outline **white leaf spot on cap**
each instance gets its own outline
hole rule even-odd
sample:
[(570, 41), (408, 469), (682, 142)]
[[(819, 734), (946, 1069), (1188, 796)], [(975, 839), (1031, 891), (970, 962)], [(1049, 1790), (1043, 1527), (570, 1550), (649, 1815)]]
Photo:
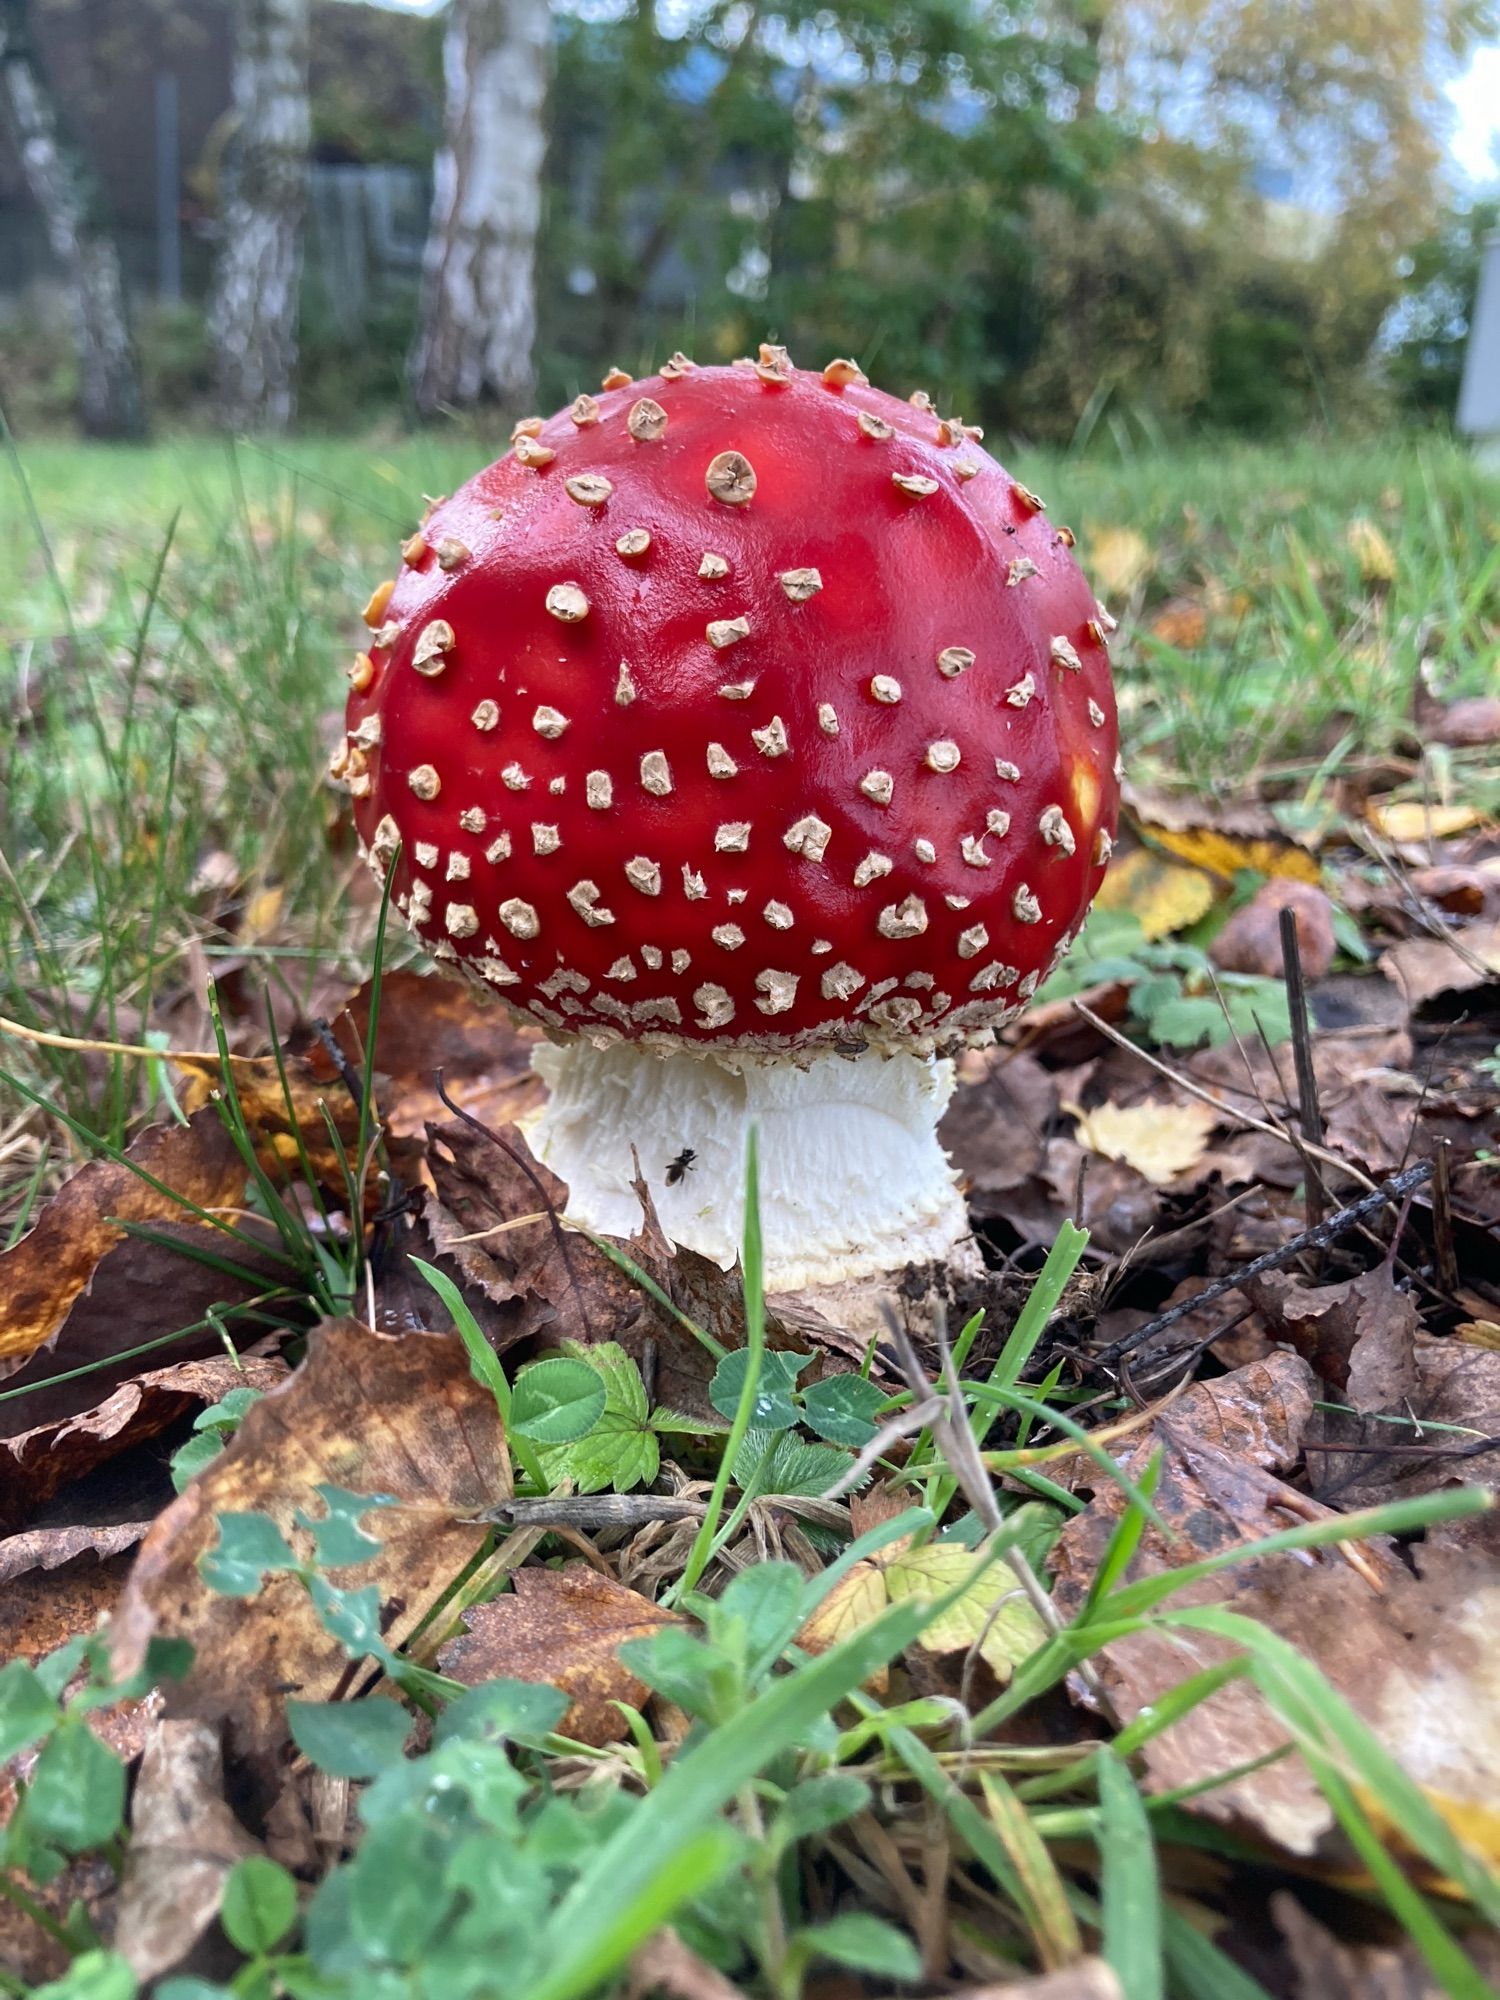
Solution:
[(573, 885), (567, 892), (567, 901), (590, 928), (612, 923), (615, 919), (612, 911), (598, 905), (599, 889), (594, 881), (585, 879)]
[(1036, 683), (1033, 675), (1028, 671), (1022, 678), (1005, 691), (1005, 702), (1018, 709), (1023, 709), (1029, 704), (1036, 692)]
[(881, 910), (876, 924), (880, 934), (888, 938), (901, 939), (917, 936), (926, 931), (928, 923), (926, 907), (918, 896), (909, 895), (898, 905), (887, 906)]
[(578, 395), (569, 408), (569, 416), (576, 427), (583, 428), (597, 424), (600, 419), (600, 406), (592, 395), (585, 392)]
[(748, 619), (742, 615), (734, 618), (710, 621), (706, 628), (706, 637), (712, 646), (720, 650), (726, 649), (749, 636), (750, 630)]
[(569, 725), (569, 719), (554, 708), (546, 706), (538, 706), (533, 717), (533, 728), (540, 735), (550, 740), (554, 740), (561, 736)]
[(984, 836), (964, 835), (961, 840), (960, 847), (962, 859), (967, 865), (977, 868), (989, 868), (992, 864), (992, 859), (985, 851), (983, 845)]
[(784, 592), (789, 600), (794, 603), (806, 602), (823, 588), (821, 573), (814, 567), (800, 567), (783, 572), (779, 579)]
[(898, 704), (902, 698), (901, 682), (892, 677), (884, 674), (874, 676), (869, 684), (869, 691), (876, 701), (888, 705)]
[(894, 781), (888, 772), (877, 769), (869, 772), (859, 780), (858, 789), (868, 798), (879, 805), (888, 805), (893, 797)]
[(651, 536), (648, 530), (643, 527), (636, 527), (628, 530), (616, 539), (615, 548), (622, 557), (629, 558), (637, 557), (647, 552), (651, 545)]
[(821, 861), (831, 838), (832, 829), (816, 815), (808, 814), (798, 819), (783, 835), (783, 842), (788, 850), (814, 862)]
[(557, 851), (561, 844), (558, 827), (553, 824), (532, 822), (531, 829), (533, 852), (537, 855), (546, 855)]
[(980, 465), (974, 461), (965, 459), (955, 461), (952, 468), (957, 478), (961, 481), (966, 482), (976, 477), (981, 469)]
[(664, 797), (673, 791), (673, 783), (671, 773), (665, 754), (660, 750), (652, 750), (643, 754), (640, 763), (640, 781), (644, 789), (653, 796)]
[(721, 685), (718, 692), (721, 697), (732, 700), (748, 700), (756, 685), (755, 679)]
[(1093, 845), (1092, 854), (1093, 865), (1104, 866), (1110, 861), (1113, 851), (1113, 840), (1107, 829), (1101, 827), (1097, 831)]
[(726, 989), (712, 982), (706, 982), (696, 987), (692, 996), (694, 1005), (699, 1011), (699, 1019), (696, 1025), (703, 1029), (715, 1029), (726, 1025), (734, 1018), (734, 1005)]
[(633, 887), (642, 893), (651, 896), (659, 895), (661, 887), (661, 872), (659, 864), (645, 857), (637, 856), (625, 863), (625, 872), (627, 879)]
[(821, 732), (829, 738), (836, 738), (839, 734), (839, 720), (834, 706), (828, 702), (818, 704), (818, 721)]
[(446, 665), (445, 655), (454, 647), (455, 637), (452, 625), (445, 619), (434, 619), (429, 622), (418, 636), (412, 655), (412, 664), (415, 670), (427, 677), (435, 677), (443, 672)]
[(691, 955), (686, 949), (678, 948), (671, 951), (671, 969), (674, 973), (679, 975), (685, 972), (691, 963)]
[(945, 894), (944, 903), (949, 909), (960, 911), (970, 907), (972, 899), (966, 896), (950, 894)]
[(592, 474), (580, 474), (569, 478), (564, 483), (566, 493), (578, 504), (588, 507), (602, 506), (614, 492), (612, 484), (604, 475)]
[(721, 823), (715, 830), (714, 842), (715, 852), (747, 852), (752, 823), (745, 821)]
[(716, 926), (711, 933), (712, 940), (724, 950), (733, 950), (739, 948), (744, 942), (744, 933), (738, 926), (731, 924)]
[(856, 887), (864, 887), (874, 880), (889, 874), (892, 870), (893, 861), (883, 853), (871, 850), (858, 864), (854, 872), (853, 880)]
[(1018, 968), (993, 960), (974, 974), (970, 981), (970, 991), (990, 991), (1014, 985), (1019, 976)]
[(1104, 726), (1106, 719), (1105, 711), (1096, 700), (1090, 698), (1088, 704), (1088, 712), (1090, 721), (1093, 727), (1099, 728)]
[(474, 727), (482, 732), (492, 731), (499, 724), (500, 714), (498, 704), (489, 698), (481, 701), (472, 712), (471, 721)]
[(445, 927), (450, 937), (465, 938), (478, 934), (479, 922), (477, 913), (471, 905), (450, 902), (445, 908)]
[(993, 808), (986, 812), (986, 825), (987, 833), (999, 838), (1003, 837), (1008, 833), (1011, 822), (1011, 815), (1003, 809)]
[(512, 761), (503, 768), (501, 773), (502, 781), (508, 789), (519, 791), (529, 788), (532, 782), (531, 777), (518, 762)]
[(1013, 494), (1027, 510), (1032, 512), (1045, 511), (1046, 502), (1033, 491), (1019, 482), (1013, 482)]
[(735, 449), (718, 453), (710, 462), (705, 472), (705, 483), (710, 496), (728, 505), (739, 506), (747, 505), (753, 497), (757, 486), (757, 477), (748, 459)]
[(448, 856), (445, 873), (445, 880), (450, 881), (469, 879), (471, 871), (471, 863), (468, 855), (458, 850), (451, 850)]
[(647, 968), (651, 970), (659, 970), (663, 962), (663, 954), (659, 947), (649, 944), (641, 945), (641, 957)]
[(485, 858), (490, 864), (494, 865), (509, 857), (512, 851), (511, 838), (508, 832), (501, 832), (485, 851)]
[(471, 551), (460, 539), (449, 536), (439, 539), (435, 546), (435, 555), (439, 568), (446, 573), (451, 573), (470, 560)]
[(896, 473), (892, 475), (893, 484), (910, 496), (916, 498), (928, 497), (939, 490), (939, 482), (925, 475)]
[(787, 753), (789, 744), (785, 725), (780, 715), (775, 715), (766, 727), (751, 730), (752, 740), (760, 753), (770, 759)]
[(1019, 782), (1021, 777), (1020, 767), (1008, 760), (1001, 758), (995, 758), (995, 770), (997, 777), (1008, 782)]
[(710, 551), (705, 551), (701, 558), (697, 574), (701, 579), (714, 580), (723, 579), (729, 572), (730, 564), (723, 555)]
[(873, 412), (860, 410), (857, 417), (858, 428), (866, 437), (876, 440), (886, 440), (894, 435), (893, 428), (888, 421)]
[(631, 437), (639, 442), (656, 441), (664, 434), (668, 420), (666, 411), (651, 398), (641, 398), (632, 405), (627, 417), (627, 428)]
[(914, 842), (914, 851), (918, 860), (923, 863), (930, 865), (936, 862), (937, 856), (937, 851), (932, 841), (924, 837), (919, 837)]
[(419, 841), (414, 844), (414, 856), (418, 867), (433, 868), (438, 864), (439, 851), (436, 843)]
[(794, 922), (793, 911), (784, 903), (776, 900), (766, 902), (762, 913), (765, 920), (772, 927), (781, 930), (792, 929)]
[(1054, 664), (1064, 669), (1077, 672), (1082, 670), (1082, 662), (1074, 646), (1065, 636), (1059, 635), (1050, 639), (1049, 654)]
[(619, 664), (614, 699), (618, 705), (628, 705), (636, 699), (638, 690), (627, 663), (622, 660)]
[(523, 899), (512, 897), (501, 904), (498, 913), (501, 921), (514, 936), (523, 939), (530, 939), (538, 935), (540, 927), (538, 916), (534, 907)]
[(609, 966), (603, 976), (607, 979), (622, 981), (634, 980), (637, 976), (637, 970), (633, 961), (628, 955), (621, 955)]
[(597, 810), (607, 810), (612, 804), (612, 780), (608, 772), (601, 770), (592, 770), (585, 775), (585, 799), (588, 807)]
[(961, 752), (957, 743), (949, 739), (940, 739), (928, 745), (925, 757), (926, 765), (935, 773), (944, 774), (950, 773), (957, 768), (961, 760)]
[(798, 976), (789, 972), (767, 969), (756, 974), (756, 986), (760, 996), (756, 1002), (757, 1008), (768, 1016), (789, 1011), (795, 1003), (798, 982)]
[(553, 448), (542, 444), (534, 437), (522, 436), (516, 439), (513, 449), (515, 458), (525, 467), (539, 468), (553, 461), (557, 455)]
[(476, 834), (484, 833), (487, 825), (487, 815), (482, 808), (472, 807), (462, 811), (459, 817), (459, 823), (462, 830)]
[(580, 586), (574, 581), (566, 581), (551, 586), (546, 595), (545, 606), (550, 615), (564, 623), (577, 623), (587, 617), (590, 608), (589, 601)]
[(847, 358), (835, 358), (826, 364), (822, 372), (822, 379), (828, 386), (840, 388), (853, 384), (865, 384), (868, 379), (857, 363)]
[(708, 895), (703, 875), (685, 863), (681, 865), (685, 898), (689, 900), (703, 900)]
[(429, 801), (437, 796), (441, 788), (441, 781), (435, 768), (430, 764), (422, 764), (413, 768), (408, 775), (409, 787), (418, 798)]
[(1072, 856), (1076, 850), (1076, 839), (1072, 828), (1060, 806), (1051, 804), (1041, 812), (1038, 824), (1042, 838), (1046, 844), (1057, 847), (1066, 856)]
[(985, 926), (981, 922), (963, 931), (957, 940), (957, 949), (959, 957), (967, 959), (974, 957), (988, 945), (989, 935)]
[(1028, 924), (1039, 922), (1042, 914), (1040, 903), (1027, 884), (1022, 883), (1017, 888), (1012, 899), (1012, 911), (1017, 921)]
[(819, 982), (823, 999), (847, 1001), (866, 983), (866, 976), (843, 960), (823, 971)]
[(1020, 557), (1010, 562), (1007, 568), (1006, 583), (1007, 588), (1013, 588), (1038, 574), (1037, 566), (1030, 558)]
[(718, 779), (727, 779), (736, 775), (739, 768), (735, 761), (722, 744), (710, 741), (706, 752), (707, 767), (710, 775)]
[(944, 677), (955, 678), (974, 664), (976, 655), (971, 649), (956, 645), (943, 648), (936, 657), (936, 663), (939, 671)]

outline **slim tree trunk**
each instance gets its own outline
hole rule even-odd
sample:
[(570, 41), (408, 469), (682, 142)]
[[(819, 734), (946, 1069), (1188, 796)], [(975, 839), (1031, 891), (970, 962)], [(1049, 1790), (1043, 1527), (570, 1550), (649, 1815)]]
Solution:
[(221, 414), (226, 424), (242, 428), (285, 429), (293, 419), (299, 291), (311, 121), (308, 90), (309, 0), (240, 0), (233, 77), (235, 127), (226, 162), (221, 216), (222, 240), (210, 317), (216, 352)]
[(32, 47), (26, 0), (0, 0), (0, 100), (8, 106), (29, 191), (43, 216), (53, 254), (66, 273), (80, 366), (80, 415), (84, 432), (96, 438), (127, 438), (143, 434), (144, 418), (117, 248), (99, 219), (83, 166), (62, 138), (56, 110)]
[(453, 0), (443, 48), (446, 91), (444, 143), (435, 160), (433, 206), (425, 259), (421, 323), (411, 362), (412, 393), (423, 414), (492, 398), (515, 406), (532, 394), (532, 350), (536, 324), (535, 265), (545, 141), (543, 120), (550, 52), (549, 0)]

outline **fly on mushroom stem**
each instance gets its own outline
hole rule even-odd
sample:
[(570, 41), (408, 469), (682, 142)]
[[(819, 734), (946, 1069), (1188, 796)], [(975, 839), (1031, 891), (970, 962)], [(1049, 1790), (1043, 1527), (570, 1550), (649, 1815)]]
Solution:
[(1014, 1018), (1086, 911), (1112, 847), (1119, 791), (1106, 617), (1038, 500), (985, 453), (975, 428), (874, 388), (852, 359), (805, 371), (769, 344), (747, 366), (698, 367), (682, 355), (640, 382), (617, 370), (555, 417), (523, 419), (506, 456), (436, 505), (363, 611), (370, 633), (350, 672), (347, 734), (335, 761), (372, 866), (382, 874), (398, 851), (395, 903), (438, 960), (487, 985), (545, 1036), (533, 1059), (550, 1092), (527, 1132), (533, 1149), (569, 1187), (568, 1212), (595, 1231), (626, 1236), (639, 1224), (636, 1157), (670, 1237), (728, 1265), (739, 1251), (747, 1129), (760, 1125), (762, 1223), (772, 1286), (881, 1285), (908, 1263), (949, 1271), (970, 1256), (965, 1208), (936, 1134), (958, 1051)]

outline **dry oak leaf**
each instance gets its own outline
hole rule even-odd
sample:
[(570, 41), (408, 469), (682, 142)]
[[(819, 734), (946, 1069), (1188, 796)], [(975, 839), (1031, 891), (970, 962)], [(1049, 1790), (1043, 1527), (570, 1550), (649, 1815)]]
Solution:
[(1245, 1288), (1274, 1337), (1289, 1340), (1324, 1380), (1343, 1393), (1356, 1411), (1370, 1414), (1398, 1409), (1418, 1391), (1415, 1345), (1419, 1322), (1415, 1299), (1395, 1288), (1390, 1263), (1384, 1262), (1352, 1280), (1319, 1287), (1306, 1287), (1281, 1272), (1269, 1272)]
[(570, 1696), (570, 1706), (559, 1727), (561, 1733), (595, 1747), (626, 1738), (630, 1729), (617, 1703), (640, 1707), (647, 1694), (647, 1686), (619, 1662), (618, 1649), (624, 1642), (648, 1637), (665, 1626), (691, 1622), (581, 1561), (557, 1570), (524, 1567), (512, 1576), (513, 1593), (473, 1607), (466, 1615), (466, 1632), (443, 1645), (437, 1658), (443, 1670), (469, 1686), (500, 1677), (551, 1684)]
[(1214, 1107), (1195, 1101), (1150, 1100), (1127, 1107), (1109, 1103), (1087, 1110), (1070, 1103), (1061, 1107), (1075, 1117), (1079, 1142), (1097, 1155), (1129, 1165), (1154, 1185), (1165, 1185), (1197, 1164), (1207, 1150), (1209, 1137), (1222, 1116)]
[[(6, 1303), (0, 1322), (0, 1358), (29, 1355), (59, 1332), (102, 1257), (126, 1234), (113, 1220), (155, 1224), (185, 1219), (184, 1201), (211, 1210), (238, 1206), (245, 1188), (246, 1170), (216, 1112), (204, 1110), (186, 1126), (152, 1126), (141, 1133), (128, 1149), (128, 1160), (182, 1199), (163, 1193), (126, 1165), (103, 1159), (87, 1162), (47, 1203), (30, 1233), (0, 1257), (0, 1296)], [(235, 1247), (227, 1238), (219, 1247), (230, 1253)]]
[(227, 1446), (157, 1520), (138, 1553), (112, 1625), (114, 1655), (121, 1674), (137, 1671), (152, 1636), (185, 1638), (195, 1648), (191, 1671), (167, 1693), (168, 1713), (228, 1723), (228, 1748), (251, 1760), (267, 1799), (274, 1792), (275, 1754), (285, 1738), (284, 1698), (330, 1699), (346, 1674), (346, 1653), (324, 1629), (298, 1578), (273, 1574), (251, 1600), (218, 1596), (201, 1578), (197, 1563), (218, 1544), (217, 1513), (254, 1511), (269, 1514), (295, 1549), (311, 1548), (293, 1514), (322, 1515), (319, 1483), (397, 1500), (369, 1519), (383, 1547), (368, 1563), (329, 1573), (337, 1586), (379, 1586), (385, 1642), (398, 1648), (475, 1552), (488, 1531), (472, 1518), (513, 1491), (509, 1459), (493, 1397), (473, 1380), (462, 1343), (449, 1335), (376, 1333), (352, 1320), (327, 1321), (310, 1336), (308, 1357), (297, 1373), (254, 1405)]
[(1179, 862), (1139, 847), (1113, 863), (1096, 896), (1095, 907), (1127, 912), (1136, 918), (1147, 940), (1156, 940), (1191, 926), (1205, 916), (1218, 898), (1216, 878), (1198, 867)]

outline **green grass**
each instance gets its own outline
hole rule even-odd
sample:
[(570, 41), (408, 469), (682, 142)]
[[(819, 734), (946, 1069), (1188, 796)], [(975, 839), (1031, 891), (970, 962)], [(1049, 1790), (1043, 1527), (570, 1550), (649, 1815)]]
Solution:
[[(455, 432), (391, 440), (297, 440), (274, 450), (199, 439), (119, 449), (41, 442), (0, 457), (0, 1014), (71, 1034), (137, 1041), (201, 950), (210, 962), (248, 950), (286, 1001), (302, 995), (315, 971), (364, 969), (375, 906), (355, 864), (344, 800), (322, 783), (363, 603), (431, 494), (453, 489), (493, 448)], [(1271, 784), (1294, 811), (1317, 812), (1334, 770), (1356, 756), (1413, 755), (1407, 730), (1418, 663), (1426, 658), (1444, 694), (1479, 693), (1493, 684), (1500, 656), (1500, 481), (1440, 440), (1274, 448), (1221, 444), (1150, 456), (1005, 454), (1079, 533), (1079, 552), (1123, 626), (1115, 646), (1131, 775), (1223, 791)], [(35, 1050), (19, 1059), (24, 1073), (86, 1123), (119, 1143), (152, 1081), (140, 1066)], [(1395, 556), (1391, 581), (1363, 576), (1348, 524), (1371, 520)], [(1413, 766), (1413, 781), (1437, 792), (1483, 781), (1480, 757)], [(1205, 617), (1190, 646), (1151, 632), (1165, 605)]]

